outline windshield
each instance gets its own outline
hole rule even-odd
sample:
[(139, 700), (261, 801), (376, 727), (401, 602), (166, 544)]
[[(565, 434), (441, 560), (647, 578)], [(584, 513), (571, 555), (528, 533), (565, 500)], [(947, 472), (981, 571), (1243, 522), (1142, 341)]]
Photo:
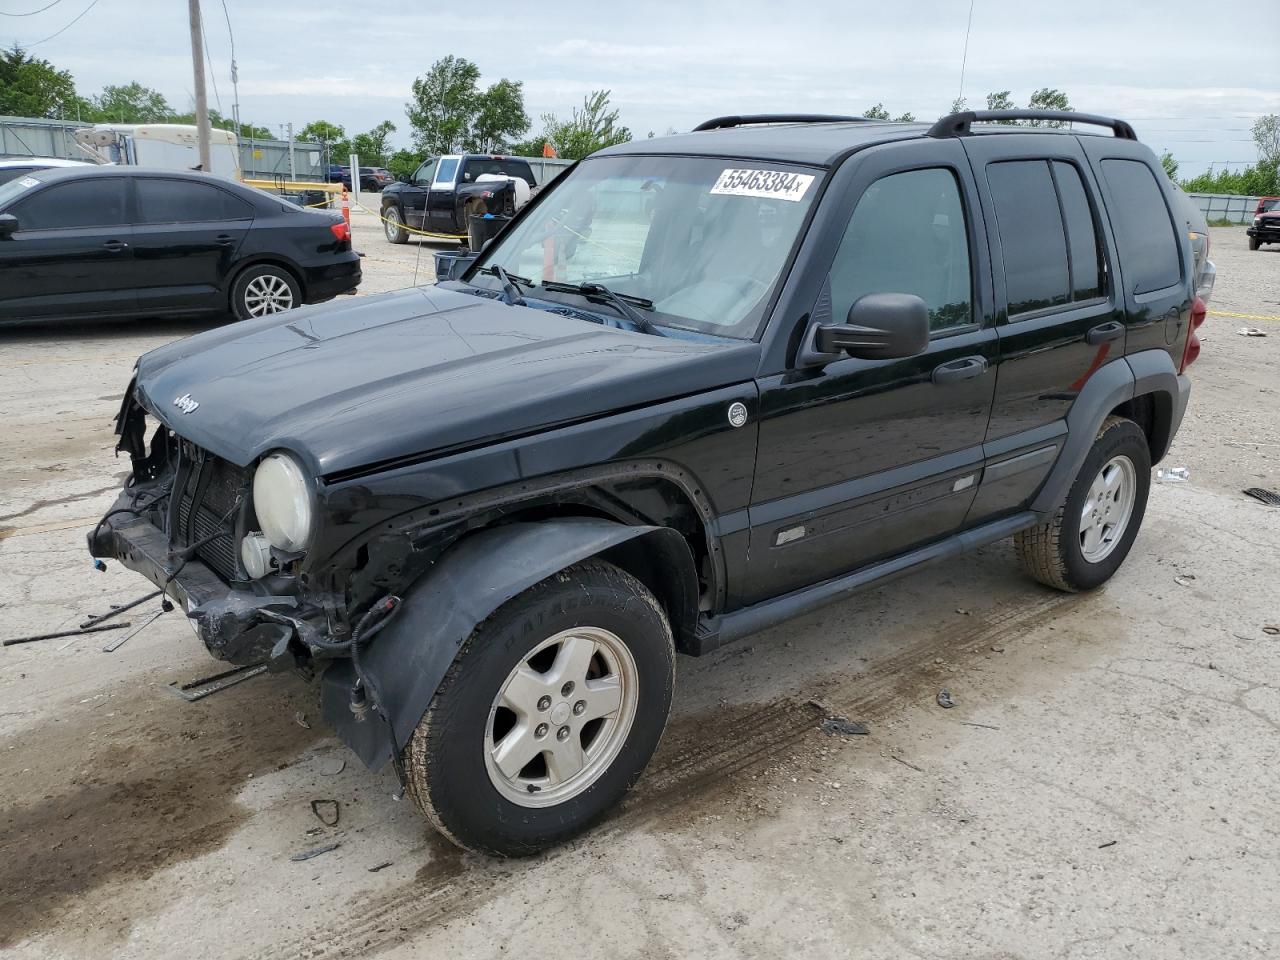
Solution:
[(1280, 207), (1280, 199), (1268, 199), (1262, 201), (1260, 205), (1262, 213), (1274, 210)]
[[(644, 157), (606, 157), (585, 161), (555, 186), (552, 193), (502, 234), (478, 261), (481, 268), (495, 264), (536, 284), (600, 282), (619, 294), (653, 302), (648, 318), (655, 323), (737, 338), (755, 337), (771, 294), (818, 189), (819, 170), (758, 161), (648, 156)], [(476, 272), (471, 282), (493, 288), (498, 281)], [(529, 295), (558, 299), (567, 295), (538, 289)]]

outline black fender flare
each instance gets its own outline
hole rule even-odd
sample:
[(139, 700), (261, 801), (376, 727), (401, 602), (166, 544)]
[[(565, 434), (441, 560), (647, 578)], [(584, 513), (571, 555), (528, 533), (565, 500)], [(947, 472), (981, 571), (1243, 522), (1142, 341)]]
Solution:
[(1157, 417), (1155, 442), (1159, 455), (1153, 449), (1153, 463), (1167, 450), (1187, 404), (1189, 380), (1177, 372), (1170, 354), (1163, 350), (1146, 350), (1109, 362), (1098, 369), (1084, 385), (1067, 414), (1067, 438), (1051, 473), (1031, 503), (1031, 509), (1042, 516), (1050, 516), (1064, 500), (1106, 417), (1121, 404), (1139, 395), (1152, 394), (1156, 403)]
[(614, 551), (645, 538), (657, 538), (664, 570), (692, 588), (669, 595), (682, 610), (667, 609), (674, 622), (678, 617), (691, 629), (696, 616), (696, 580), (692, 557), (683, 537), (673, 529), (653, 526), (631, 526), (600, 518), (571, 517), (544, 521), (514, 523), (482, 530), (456, 543), (409, 589), (393, 619), (360, 653), (360, 666), (372, 685), (372, 701), (359, 719), (351, 706), (351, 690), (356, 678), (350, 659), (333, 660), (322, 675), (322, 716), (369, 768), (377, 770), (399, 755), (423, 716), (463, 643), (483, 620), (521, 592), (577, 562)]

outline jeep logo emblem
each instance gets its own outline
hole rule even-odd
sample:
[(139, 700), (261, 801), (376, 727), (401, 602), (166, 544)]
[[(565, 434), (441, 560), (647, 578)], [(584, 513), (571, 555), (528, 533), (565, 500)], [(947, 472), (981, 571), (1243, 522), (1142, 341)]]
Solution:
[(189, 393), (176, 398), (173, 403), (174, 406), (179, 408), (184, 414), (189, 414), (195, 411), (199, 406), (199, 402), (193, 399)]

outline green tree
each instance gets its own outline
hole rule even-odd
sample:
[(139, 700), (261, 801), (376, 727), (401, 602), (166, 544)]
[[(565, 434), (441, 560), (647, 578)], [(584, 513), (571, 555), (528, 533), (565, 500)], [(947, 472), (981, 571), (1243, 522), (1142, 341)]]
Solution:
[(397, 178), (407, 177), (413, 173), (421, 163), (423, 158), (414, 151), (402, 149), (397, 151), (388, 158), (385, 165), (390, 173)]
[[(1031, 95), (1028, 105), (1031, 109), (1055, 110), (1068, 111), (1072, 109), (1068, 96), (1065, 92), (1054, 88), (1042, 88), (1037, 90)], [(1035, 126), (1046, 125), (1050, 127), (1060, 127), (1066, 124), (1062, 121), (1047, 121), (1031, 120), (1028, 125)]]
[(874, 106), (870, 107), (863, 111), (862, 116), (869, 120), (890, 120), (890, 114), (884, 107), (882, 102), (878, 102)]
[[(1016, 105), (1012, 99), (1010, 90), (1005, 90), (988, 93), (986, 97), (986, 109), (991, 110), (1008, 110), (1015, 109)], [(1011, 125), (1015, 125), (1018, 121), (1008, 120), (995, 121), (1000, 124)]]
[(967, 99), (961, 96), (954, 99), (951, 104), (950, 113), (956, 113), (963, 112), (968, 110), (968, 106)]
[(412, 85), (412, 100), (406, 104), (406, 112), (414, 132), (415, 147), (427, 154), (453, 153), (461, 149), (470, 136), (473, 118), (479, 105), (480, 95), (477, 88), (479, 68), (469, 60), (449, 55), (433, 63), (426, 75), (415, 79)]
[(362, 162), (382, 166), (386, 165), (390, 153), (389, 136), (397, 129), (391, 121), (384, 121), (369, 131), (355, 135), (351, 140), (349, 152), (354, 152), (360, 157)]
[(1169, 150), (1165, 150), (1160, 156), (1159, 159), (1162, 167), (1167, 176), (1176, 183), (1177, 181), (1178, 163)]
[(1225, 168), (1215, 173), (1210, 171), (1180, 183), (1187, 192), (1230, 194), (1250, 196), (1280, 195), (1280, 160), (1263, 161), (1235, 172)]
[(513, 138), (521, 136), (529, 129), (531, 122), (524, 109), (523, 84), (519, 81), (511, 81), (504, 78), (493, 84), (479, 96), (478, 107), (467, 149), (477, 152), (496, 152), (506, 149)]
[(544, 146), (548, 141), (545, 136), (541, 134), (524, 140), (510, 143), (507, 148), (507, 152), (513, 156), (536, 157), (543, 157)]
[(82, 114), (82, 119), (113, 123), (158, 123), (167, 121), (175, 114), (162, 94), (135, 81), (124, 85), (107, 85), (91, 102), (92, 117), (88, 113)]
[(618, 124), (619, 113), (616, 109), (610, 110), (610, 90), (596, 90), (585, 96), (581, 109), (575, 108), (570, 119), (566, 121), (560, 121), (553, 115), (544, 115), (544, 139), (552, 144), (558, 156), (562, 158), (577, 160), (606, 147), (631, 140), (631, 133), (629, 129)]
[(894, 122), (901, 122), (908, 123), (915, 122), (916, 118), (912, 112), (905, 112), (894, 118)]
[(15, 46), (11, 49), (0, 51), (0, 115), (57, 119), (70, 106), (74, 111), (76, 94), (73, 78), (68, 71), (57, 69), (48, 61), (31, 57), (21, 48)]
[(1260, 160), (1267, 162), (1272, 162), (1280, 160), (1280, 115), (1270, 114), (1258, 118), (1252, 126), (1252, 136), (1256, 144)]

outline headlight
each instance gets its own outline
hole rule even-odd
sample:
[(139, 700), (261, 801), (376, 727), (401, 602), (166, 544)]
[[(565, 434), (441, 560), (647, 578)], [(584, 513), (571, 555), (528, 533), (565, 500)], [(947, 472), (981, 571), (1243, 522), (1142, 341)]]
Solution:
[(253, 483), (253, 499), (255, 511), (263, 533), (273, 546), (288, 552), (295, 552), (307, 549), (313, 533), (314, 501), (312, 487), (301, 465), (291, 456), (282, 452), (274, 452), (264, 458), (255, 472)]

